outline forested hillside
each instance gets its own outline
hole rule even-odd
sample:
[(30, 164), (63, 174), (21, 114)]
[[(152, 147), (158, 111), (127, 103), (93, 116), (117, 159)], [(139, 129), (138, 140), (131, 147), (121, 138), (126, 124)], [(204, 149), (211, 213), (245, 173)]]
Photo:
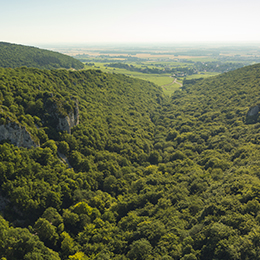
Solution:
[[(160, 88), (148, 82), (114, 74), (106, 74), (99, 71), (54, 71), (24, 68), (10, 69), (0, 69), (1, 126), (16, 124), (28, 131), (36, 144), (35, 148), (17, 147), (8, 140), (2, 140), (0, 147), (0, 211), (0, 257), (8, 259), (193, 259), (260, 259), (260, 171), (260, 134), (259, 125), (260, 65), (255, 65), (203, 80), (185, 81), (182, 90), (178, 91), (170, 98), (163, 97)], [(79, 123), (71, 129), (71, 133), (58, 128), (53, 115), (58, 114), (64, 118), (77, 108), (79, 112)], [(69, 164), (64, 163), (67, 157)]]
[(13, 44), (5, 42), (0, 42), (0, 67), (7, 68), (15, 68), (24, 66), (37, 68), (44, 69), (56, 69), (61, 68), (72, 69), (70, 68), (77, 69), (81, 69), (85, 66), (81, 62), (73, 58), (63, 54), (56, 52), (40, 49), (35, 47), (31, 47), (22, 45)]

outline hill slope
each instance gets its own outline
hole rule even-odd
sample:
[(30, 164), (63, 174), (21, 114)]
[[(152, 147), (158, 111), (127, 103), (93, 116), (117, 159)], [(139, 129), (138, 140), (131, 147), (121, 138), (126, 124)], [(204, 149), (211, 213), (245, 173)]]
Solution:
[[(0, 147), (0, 192), (0, 209), (4, 218), (0, 217), (0, 256), (9, 259), (37, 257), (41, 259), (211, 259), (259, 259), (260, 217), (260, 181), (259, 112), (248, 119), (248, 110), (257, 106), (260, 93), (260, 65), (258, 64), (203, 80), (186, 81), (182, 91), (176, 91), (172, 98), (163, 99), (159, 88), (152, 84), (120, 75), (106, 74), (99, 71), (86, 71), (74, 72), (62, 70), (56, 71), (23, 68), (15, 69), (0, 69), (1, 126), (10, 121), (15, 122), (28, 130), (41, 146), (30, 149), (15, 146), (6, 140), (2, 140)], [(78, 101), (79, 124), (73, 127), (70, 134), (57, 128), (53, 115), (68, 116), (74, 109)], [(67, 157), (71, 167), (61, 162), (60, 153)]]
[(27, 46), (8, 43), (4, 42), (0, 42), (0, 67), (9, 68), (13, 68), (25, 66), (28, 67), (33, 67), (43, 69), (52, 69), (65, 68), (69, 69), (72, 68), (77, 69), (81, 69), (85, 66), (81, 62), (71, 57), (55, 52)]

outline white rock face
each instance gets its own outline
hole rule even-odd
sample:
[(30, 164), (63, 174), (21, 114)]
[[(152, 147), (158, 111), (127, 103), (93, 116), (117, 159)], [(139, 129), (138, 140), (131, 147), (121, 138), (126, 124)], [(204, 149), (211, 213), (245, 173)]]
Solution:
[(5, 125), (0, 125), (0, 140), (10, 140), (12, 144), (13, 144), (19, 147), (31, 148), (32, 147), (38, 147), (39, 145), (34, 142), (30, 134), (26, 129), (26, 128), (22, 126), (15, 122), (10, 122)]
[(78, 104), (76, 101), (76, 106), (74, 110), (75, 111), (71, 111), (68, 116), (64, 117), (59, 117), (57, 114), (56, 116), (58, 119), (58, 124), (57, 129), (63, 131), (67, 131), (70, 135), (71, 133), (71, 128), (79, 124), (79, 113)]

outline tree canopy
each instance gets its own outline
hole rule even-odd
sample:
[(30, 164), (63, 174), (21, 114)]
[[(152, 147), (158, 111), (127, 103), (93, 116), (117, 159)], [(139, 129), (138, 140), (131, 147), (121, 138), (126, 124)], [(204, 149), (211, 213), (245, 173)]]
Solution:
[[(42, 70), (33, 68), (0, 69), (0, 84), (1, 126), (12, 120), (27, 129), (40, 146), (33, 148), (17, 147), (8, 140), (1, 140), (0, 147), (0, 226), (0, 258), (5, 259), (199, 259), (259, 259), (260, 245), (260, 205), (259, 198), (260, 184), (259, 121), (258, 112), (249, 119), (248, 110), (259, 105), (260, 85), (260, 65), (258, 64), (206, 79), (185, 81), (182, 90), (176, 91), (171, 98), (163, 96), (161, 89), (152, 83), (116, 74), (107, 74), (97, 71)], [(67, 117), (74, 108), (74, 99), (78, 100), (79, 124), (73, 127), (70, 134), (55, 127), (51, 116), (55, 111)]]
[(7, 68), (15, 68), (24, 66), (37, 68), (44, 69), (57, 69), (62, 68), (71, 69), (81, 69), (85, 66), (81, 62), (73, 58), (63, 54), (57, 52), (41, 49), (34, 47), (15, 44), (4, 42), (0, 42), (0, 67)]

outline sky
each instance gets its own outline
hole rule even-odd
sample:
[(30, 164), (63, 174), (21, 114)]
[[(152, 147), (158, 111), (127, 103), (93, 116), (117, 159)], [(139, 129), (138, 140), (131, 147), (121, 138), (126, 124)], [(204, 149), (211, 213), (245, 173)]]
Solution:
[(126, 0), (40, 0), (0, 0), (0, 41), (29, 45), (50, 44), (74, 44), (97, 43), (161, 43), (202, 42), (260, 42), (260, 18), (259, 14), (260, 6), (260, 0)]

